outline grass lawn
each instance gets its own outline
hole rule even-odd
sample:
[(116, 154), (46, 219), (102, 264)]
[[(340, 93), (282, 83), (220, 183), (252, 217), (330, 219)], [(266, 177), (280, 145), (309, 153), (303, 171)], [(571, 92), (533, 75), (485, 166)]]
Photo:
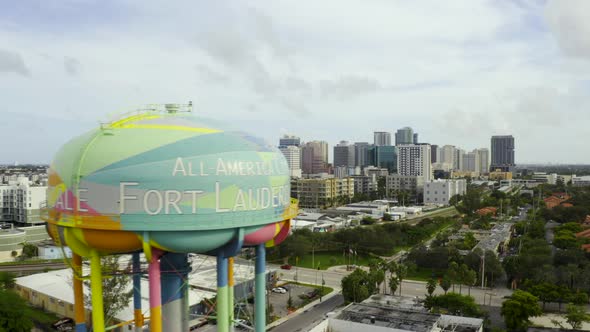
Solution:
[(419, 268), (417, 268), (416, 271), (409, 272), (405, 279), (411, 280), (424, 281), (428, 281), (429, 279), (434, 277), (436, 279), (443, 276), (446, 271), (447, 270), (441, 269)]
[[(347, 254), (345, 258), (342, 251), (338, 252), (316, 252), (313, 259), (316, 269), (319, 265), (320, 270), (326, 270), (328, 267), (342, 265), (347, 265), (349, 262), (349, 258)], [(351, 255), (350, 260), (350, 264), (363, 265), (368, 265), (368, 263), (372, 257), (368, 255), (359, 253), (356, 257)], [(311, 253), (299, 258), (297, 266), (307, 268), (314, 268), (312, 265), (312, 254)], [(294, 266), (296, 265), (295, 258), (291, 257), (288, 263)]]

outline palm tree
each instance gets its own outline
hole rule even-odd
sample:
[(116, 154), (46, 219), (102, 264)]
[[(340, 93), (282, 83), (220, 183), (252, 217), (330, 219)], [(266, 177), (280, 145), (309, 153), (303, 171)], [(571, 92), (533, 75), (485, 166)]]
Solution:
[(389, 281), (389, 287), (391, 291), (391, 294), (394, 295), (397, 289), (399, 282), (397, 278), (397, 276), (391, 275)]
[(396, 271), (396, 275), (399, 282), (399, 291), (400, 297), (402, 294), (402, 284), (403, 280), (407, 275), (408, 271), (408, 267), (404, 264), (399, 264)]
[[(390, 279), (389, 279), (390, 281), (392, 277), (393, 279), (394, 274), (397, 269), (397, 264), (394, 260), (387, 262), (387, 270), (388, 270), (390, 274)], [(397, 284), (396, 287), (397, 289)]]

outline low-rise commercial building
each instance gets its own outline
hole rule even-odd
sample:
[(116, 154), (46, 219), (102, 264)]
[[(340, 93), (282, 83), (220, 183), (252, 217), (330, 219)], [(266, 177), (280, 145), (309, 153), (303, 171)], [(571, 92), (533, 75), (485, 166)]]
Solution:
[(495, 169), (488, 174), (488, 179), (497, 181), (502, 180), (511, 180), (513, 176), (513, 173), (508, 171), (503, 171), (500, 169)]
[(464, 317), (431, 313), (414, 301), (416, 299), (381, 295), (375, 295), (360, 303), (352, 303), (337, 313), (328, 315), (327, 319), (315, 327), (312, 332), (322, 332), (326, 331), (343, 332), (371, 331), (382, 332), (440, 332), (444, 331), (467, 332), (483, 332), (483, 320), (479, 318)]
[(424, 183), (424, 204), (432, 204), (449, 205), (452, 197), (456, 195), (463, 195), (466, 193), (466, 189), (467, 185), (466, 180), (462, 179), (454, 180), (442, 180), (437, 180), (431, 181)]
[(572, 177), (572, 185), (575, 186), (581, 187), (582, 186), (590, 186), (590, 176), (574, 176), (576, 177)]

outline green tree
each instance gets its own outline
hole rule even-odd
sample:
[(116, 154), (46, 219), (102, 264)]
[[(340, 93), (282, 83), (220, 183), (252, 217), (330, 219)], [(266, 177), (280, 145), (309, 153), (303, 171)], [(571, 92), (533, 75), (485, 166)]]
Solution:
[(0, 289), (0, 331), (23, 332), (28, 332), (32, 330), (34, 326), (33, 322), (34, 314), (30, 308), (20, 296), (12, 291)]
[(24, 259), (28, 259), (33, 258), (38, 256), (38, 250), (37, 246), (27, 242), (25, 242), (21, 244), (23, 248), (22, 249), (21, 257)]
[(471, 232), (467, 232), (464, 237), (463, 242), (464, 246), (466, 249), (467, 250), (471, 250), (477, 243), (477, 241), (473, 233)]
[[(120, 256), (114, 255), (101, 257), (101, 268), (103, 276), (102, 280), (104, 312), (105, 324), (108, 326), (119, 312), (128, 306), (133, 295), (133, 290), (127, 291), (131, 278), (126, 273), (121, 273), (120, 260)], [(85, 301), (86, 305), (91, 306), (91, 299), (90, 295), (85, 295)], [(90, 281), (84, 282), (90, 287)], [(126, 269), (130, 269), (129, 265)]]
[(431, 278), (427, 281), (426, 286), (427, 292), (429, 296), (432, 296), (437, 286), (437, 283), (435, 279)]
[(398, 279), (395, 275), (391, 275), (389, 279), (389, 287), (392, 295), (395, 295), (395, 293), (397, 289), (399, 284), (399, 280)]
[(560, 287), (554, 284), (546, 282), (542, 282), (531, 287), (530, 290), (531, 294), (539, 298), (543, 305), (543, 311), (547, 302), (555, 302), (559, 299), (560, 295), (559, 296)]
[(342, 293), (346, 302), (361, 302), (370, 296), (369, 287), (370, 282), (368, 273), (366, 271), (357, 268), (357, 269), (347, 276), (341, 279), (341, 283), (342, 289)]
[(542, 315), (542, 310), (538, 303), (538, 298), (527, 292), (520, 290), (516, 290), (511, 297), (502, 303), (501, 313), (505, 320), (506, 325), (509, 329), (521, 331), (525, 329), (530, 323), (529, 318)]
[(463, 281), (468, 287), (468, 295), (470, 295), (470, 290), (472, 286), (476, 283), (477, 279), (477, 273), (474, 271), (470, 269), (468, 269), (465, 273)]
[(16, 284), (15, 280), (16, 276), (14, 273), (1, 271), (3, 272), (0, 272), (0, 289), (8, 290), (13, 288)]
[(453, 289), (453, 293), (455, 290), (455, 284), (459, 281), (460, 277), (460, 270), (459, 265), (455, 262), (451, 262), (448, 269), (446, 274), (449, 280), (451, 281)]
[(429, 296), (424, 303), (425, 307), (434, 312), (445, 312), (454, 315), (458, 315), (472, 317), (481, 317), (483, 314), (476, 303), (474, 298), (470, 296), (453, 293), (448, 294), (435, 296)]
[(293, 308), (293, 300), (291, 295), (288, 296), (290, 297), (288, 297), (286, 306), (287, 310), (289, 310)]
[(584, 322), (590, 322), (590, 314), (588, 314), (583, 306), (578, 306), (571, 304), (567, 306), (565, 316), (567, 323), (571, 325), (572, 329), (576, 330), (581, 328)]
[(443, 290), (446, 295), (447, 293), (450, 288), (452, 283), (451, 282), (449, 278), (446, 275), (441, 279), (440, 286)]

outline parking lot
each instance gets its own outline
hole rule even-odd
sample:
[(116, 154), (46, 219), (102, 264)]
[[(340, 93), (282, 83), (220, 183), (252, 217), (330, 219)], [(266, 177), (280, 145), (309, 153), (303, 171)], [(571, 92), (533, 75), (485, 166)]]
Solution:
[(298, 285), (294, 284), (285, 284), (283, 287), (287, 289), (287, 293), (284, 294), (272, 292), (269, 293), (269, 303), (273, 305), (274, 315), (279, 317), (283, 317), (288, 314), (287, 303), (290, 294), (293, 302), (293, 307), (297, 308), (300, 307), (305, 300), (300, 298), (300, 295), (305, 295), (315, 290), (315, 288), (311, 287)]

